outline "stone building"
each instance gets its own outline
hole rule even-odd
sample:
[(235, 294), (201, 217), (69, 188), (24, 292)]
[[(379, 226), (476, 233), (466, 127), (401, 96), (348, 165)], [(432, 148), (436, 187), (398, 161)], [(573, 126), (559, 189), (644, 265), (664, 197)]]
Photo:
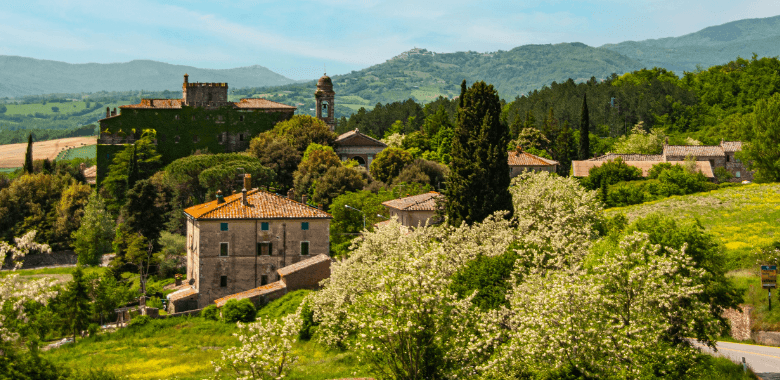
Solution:
[(156, 134), (156, 143), (164, 164), (189, 155), (198, 150), (207, 150), (211, 153), (236, 152), (246, 150), (252, 137), (273, 127), (279, 121), (287, 120), (293, 116), (296, 107), (260, 98), (241, 99), (236, 102), (228, 101), (228, 83), (205, 83), (189, 82), (188, 74), (184, 74), (181, 99), (143, 99), (137, 104), (120, 106), (120, 111), (106, 109), (106, 117), (100, 120), (100, 133), (97, 149), (97, 182), (100, 183), (107, 173), (109, 166), (114, 155), (128, 144), (132, 144), (142, 136), (144, 130), (154, 130)]
[(437, 202), (442, 200), (443, 195), (434, 191), (426, 193), (387, 201), (382, 203), (388, 210), (391, 217), (397, 217), (398, 222), (403, 226), (412, 228), (424, 225), (433, 222), (438, 207)]
[(334, 151), (340, 157), (342, 161), (346, 161), (352, 159), (356, 160), (361, 166), (370, 167), (371, 163), (378, 153), (387, 148), (387, 145), (380, 141), (362, 133), (357, 128), (356, 130), (347, 132), (338, 136), (334, 143)]
[(316, 117), (324, 121), (329, 126), (331, 131), (335, 130), (336, 121), (335, 114), (335, 93), (333, 90), (333, 84), (331, 78), (324, 74), (318, 81), (317, 86), (317, 90), (315, 91), (316, 113)]
[(176, 307), (177, 312), (189, 308), (202, 308), (217, 299), (269, 284), (282, 278), (279, 269), (320, 254), (329, 255), (329, 227), (331, 215), (323, 211), (285, 197), (258, 189), (246, 190), (250, 188), (250, 177), (245, 175), (244, 192), (224, 197), (219, 193), (216, 200), (187, 208), (184, 212), (187, 218), (187, 287), (179, 290), (172, 296), (171, 301), (181, 305)]
[(508, 161), (510, 169), (510, 178), (512, 178), (527, 170), (532, 171), (545, 171), (553, 173), (557, 172), (558, 162), (554, 160), (548, 159), (522, 151), (510, 151), (508, 154)]
[(592, 163), (609, 161), (619, 157), (628, 164), (643, 169), (643, 175), (647, 177), (647, 172), (653, 165), (664, 162), (680, 164), (689, 156), (695, 158), (697, 169), (709, 178), (715, 178), (716, 169), (723, 168), (732, 174), (731, 182), (752, 181), (754, 172), (748, 170), (744, 165), (735, 155), (742, 147), (742, 143), (737, 141), (722, 141), (719, 145), (709, 146), (701, 145), (695, 146), (664, 145), (662, 154), (658, 155), (634, 154), (615, 154), (611, 153), (584, 161), (573, 161), (572, 165), (574, 176), (585, 177), (590, 167), (601, 165)]

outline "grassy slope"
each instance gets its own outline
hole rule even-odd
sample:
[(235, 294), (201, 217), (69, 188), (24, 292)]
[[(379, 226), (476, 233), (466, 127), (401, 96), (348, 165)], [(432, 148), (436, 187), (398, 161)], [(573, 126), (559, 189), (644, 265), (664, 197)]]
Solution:
[[(211, 361), (219, 358), (221, 349), (238, 344), (238, 339), (231, 335), (237, 331), (235, 324), (203, 320), (198, 317), (180, 317), (171, 319), (157, 320), (146, 326), (122, 329), (116, 332), (101, 334), (94, 338), (87, 338), (75, 344), (47, 352), (46, 356), (57, 364), (80, 368), (97, 368), (104, 367), (111, 372), (127, 374), (130, 379), (201, 379), (213, 376)], [(294, 343), (293, 353), (300, 359), (286, 379), (315, 380), (368, 376), (367, 369), (359, 364), (353, 353), (328, 350), (313, 341)], [(284, 313), (296, 310), (306, 292), (293, 292), (282, 298), (270, 303), (258, 312), (260, 316), (276, 318)]]
[(657, 201), (631, 206), (606, 210), (608, 214), (623, 213), (631, 220), (657, 212), (677, 218), (697, 218), (705, 228), (715, 235), (724, 246), (730, 267), (734, 269), (751, 269), (756, 265), (751, 255), (757, 249), (780, 239), (780, 184), (754, 184), (683, 196), (676, 196)]

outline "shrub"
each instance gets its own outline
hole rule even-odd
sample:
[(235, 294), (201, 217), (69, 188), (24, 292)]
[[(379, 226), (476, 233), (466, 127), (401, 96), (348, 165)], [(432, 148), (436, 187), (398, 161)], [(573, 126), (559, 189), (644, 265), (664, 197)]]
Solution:
[(144, 315), (138, 315), (140, 316), (133, 317), (127, 325), (129, 327), (142, 326), (146, 325), (152, 321), (151, 317)]
[(218, 321), (220, 317), (220, 313), (218, 308), (213, 304), (208, 306), (202, 310), (201, 315), (204, 319), (209, 320)]
[(642, 179), (642, 174), (641, 170), (635, 167), (627, 165), (619, 156), (618, 158), (605, 162), (600, 166), (591, 168), (587, 177), (583, 178), (581, 181), (582, 186), (589, 190), (596, 190), (601, 184), (603, 179), (608, 185), (612, 185), (622, 181), (630, 181)]
[(254, 304), (248, 299), (243, 299), (239, 301), (231, 298), (225, 305), (222, 310), (223, 320), (229, 323), (242, 322), (246, 323), (255, 321), (256, 317), (256, 309)]
[(93, 323), (89, 325), (87, 329), (90, 337), (92, 337), (96, 336), (97, 332), (99, 331), (99, 327), (97, 324)]

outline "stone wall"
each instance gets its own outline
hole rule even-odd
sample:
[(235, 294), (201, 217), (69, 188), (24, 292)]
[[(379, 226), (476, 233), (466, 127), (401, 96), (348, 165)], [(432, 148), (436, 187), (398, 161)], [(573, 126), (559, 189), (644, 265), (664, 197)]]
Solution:
[(747, 340), (751, 339), (751, 313), (753, 308), (749, 306), (741, 306), (742, 310), (736, 309), (728, 309), (723, 312), (723, 317), (729, 320), (731, 329), (730, 334), (731, 337), (737, 340)]
[[(77, 255), (72, 251), (61, 251), (57, 252), (54, 252), (50, 254), (41, 253), (28, 255), (23, 258), (23, 262), (22, 269), (27, 269), (45, 266), (74, 265), (77, 264)], [(11, 269), (13, 265), (10, 255), (8, 255), (1, 269)]]
[(319, 289), (319, 282), (330, 277), (331, 271), (330, 267), (331, 263), (330, 259), (299, 269), (293, 272), (283, 275), (281, 281), (286, 285), (287, 291), (291, 292), (300, 289)]

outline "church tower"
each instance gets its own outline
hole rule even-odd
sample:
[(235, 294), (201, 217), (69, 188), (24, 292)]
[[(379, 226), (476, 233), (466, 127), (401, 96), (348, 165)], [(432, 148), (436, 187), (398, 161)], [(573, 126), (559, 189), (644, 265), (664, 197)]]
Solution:
[(333, 85), (330, 77), (323, 75), (319, 80), (317, 84), (317, 89), (315, 93), (316, 105), (316, 117), (324, 121), (329, 127), (331, 131), (335, 131), (335, 93), (333, 90)]

